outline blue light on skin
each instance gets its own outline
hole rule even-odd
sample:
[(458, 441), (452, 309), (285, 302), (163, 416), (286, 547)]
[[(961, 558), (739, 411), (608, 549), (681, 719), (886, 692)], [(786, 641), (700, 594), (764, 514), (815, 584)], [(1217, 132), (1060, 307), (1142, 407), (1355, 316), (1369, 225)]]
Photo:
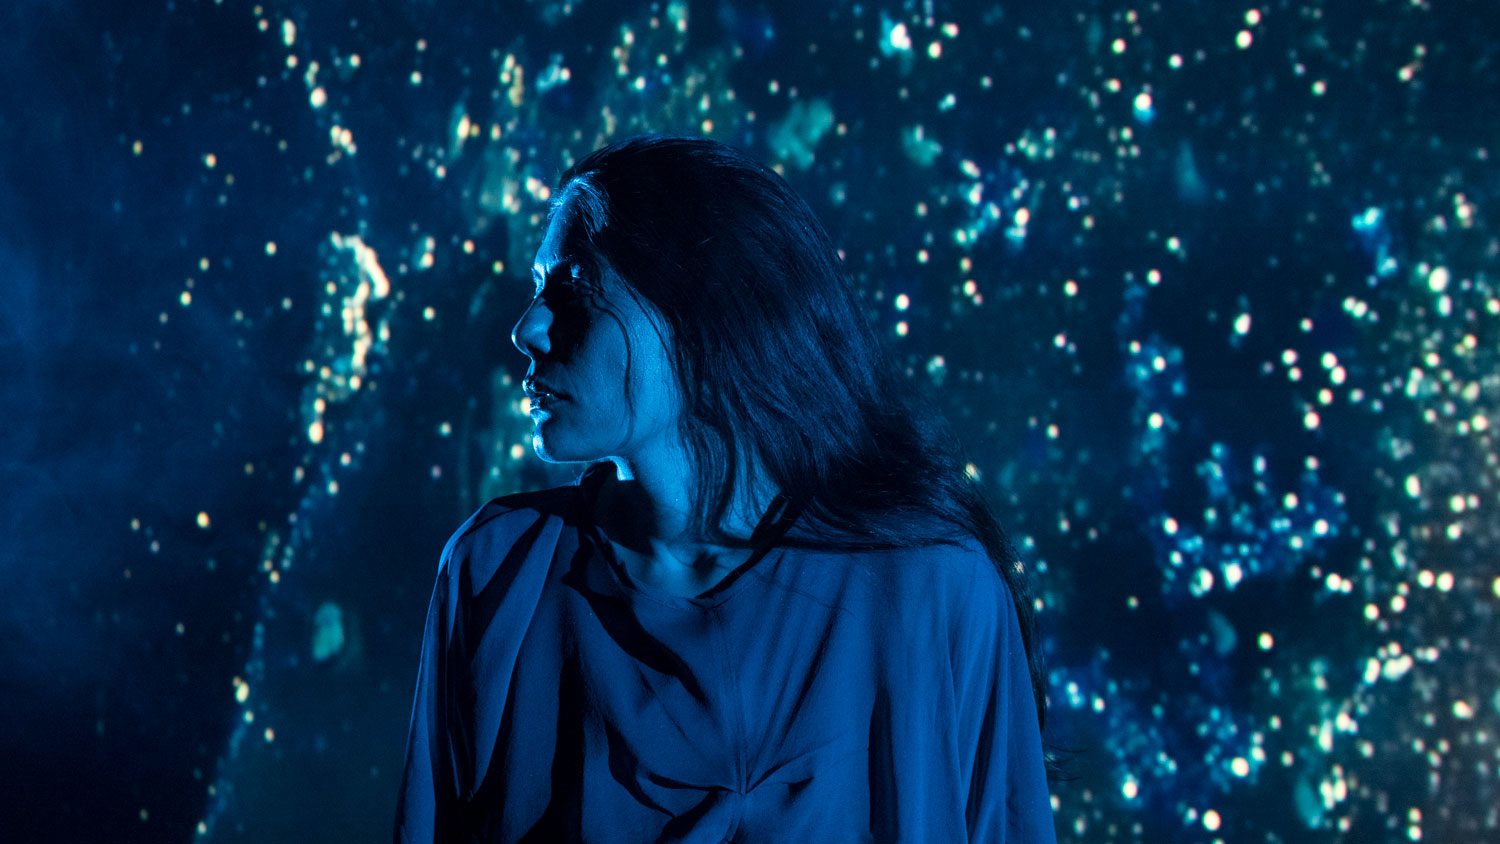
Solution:
[[(616, 465), (615, 482), (603, 484), (594, 519), (631, 576), (676, 594), (697, 595), (708, 589), (747, 557), (749, 552), (701, 543), (688, 536), (692, 492), (687, 451), (677, 431), (682, 405), (667, 344), (670, 333), (658, 311), (634, 293), (604, 258), (589, 248), (574, 201), (566, 199), (552, 218), (532, 268), (538, 289), (511, 334), (514, 345), (532, 361), (528, 374), (566, 396), (533, 409), (533, 450), (547, 462), (582, 462), (608, 459)], [(740, 487), (726, 528), (747, 537), (772, 496), (766, 493), (753, 501)]]

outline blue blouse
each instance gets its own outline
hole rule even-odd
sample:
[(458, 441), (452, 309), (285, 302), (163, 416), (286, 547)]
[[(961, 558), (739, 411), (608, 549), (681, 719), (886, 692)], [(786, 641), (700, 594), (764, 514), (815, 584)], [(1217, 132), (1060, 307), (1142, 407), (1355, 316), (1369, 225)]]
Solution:
[(602, 472), (592, 469), (573, 485), (509, 496), (487, 503), (452, 536), (443, 552), (427, 618), (394, 837), (401, 842), (1045, 842), (1056, 842), (1032, 690), (1015, 610), (1003, 580), (977, 542), (877, 552), (822, 552), (772, 545), (761, 549), (714, 589), (694, 599), (673, 596), (635, 582), (587, 518)]

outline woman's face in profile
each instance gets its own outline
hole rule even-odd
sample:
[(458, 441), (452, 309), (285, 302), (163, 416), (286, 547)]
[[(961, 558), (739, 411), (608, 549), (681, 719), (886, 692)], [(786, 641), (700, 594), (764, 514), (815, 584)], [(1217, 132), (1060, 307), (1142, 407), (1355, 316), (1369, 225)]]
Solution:
[(532, 268), (536, 292), (514, 329), (511, 340), (531, 361), (526, 379), (533, 423), (533, 447), (539, 457), (550, 462), (579, 462), (619, 456), (632, 463), (663, 459), (675, 441), (679, 403), (665, 340), (666, 328), (633, 297), (618, 274), (589, 245), (571, 199), (554, 213)]

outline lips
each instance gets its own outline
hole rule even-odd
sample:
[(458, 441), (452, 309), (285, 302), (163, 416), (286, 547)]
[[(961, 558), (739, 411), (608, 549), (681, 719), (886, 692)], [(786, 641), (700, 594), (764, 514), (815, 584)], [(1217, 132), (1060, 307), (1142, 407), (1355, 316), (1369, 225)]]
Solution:
[(569, 396), (549, 384), (529, 377), (523, 381), (522, 388), (527, 397), (535, 401), (540, 397), (545, 397), (553, 399), (565, 399)]

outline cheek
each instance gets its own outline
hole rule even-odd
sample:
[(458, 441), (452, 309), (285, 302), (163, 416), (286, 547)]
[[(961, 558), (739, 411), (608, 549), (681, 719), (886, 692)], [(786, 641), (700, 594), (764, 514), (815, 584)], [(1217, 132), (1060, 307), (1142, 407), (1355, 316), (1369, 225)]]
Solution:
[(562, 301), (552, 304), (553, 320), (551, 331), (551, 339), (557, 353), (567, 359), (573, 358), (580, 354), (598, 332), (598, 317), (580, 303), (573, 301)]

